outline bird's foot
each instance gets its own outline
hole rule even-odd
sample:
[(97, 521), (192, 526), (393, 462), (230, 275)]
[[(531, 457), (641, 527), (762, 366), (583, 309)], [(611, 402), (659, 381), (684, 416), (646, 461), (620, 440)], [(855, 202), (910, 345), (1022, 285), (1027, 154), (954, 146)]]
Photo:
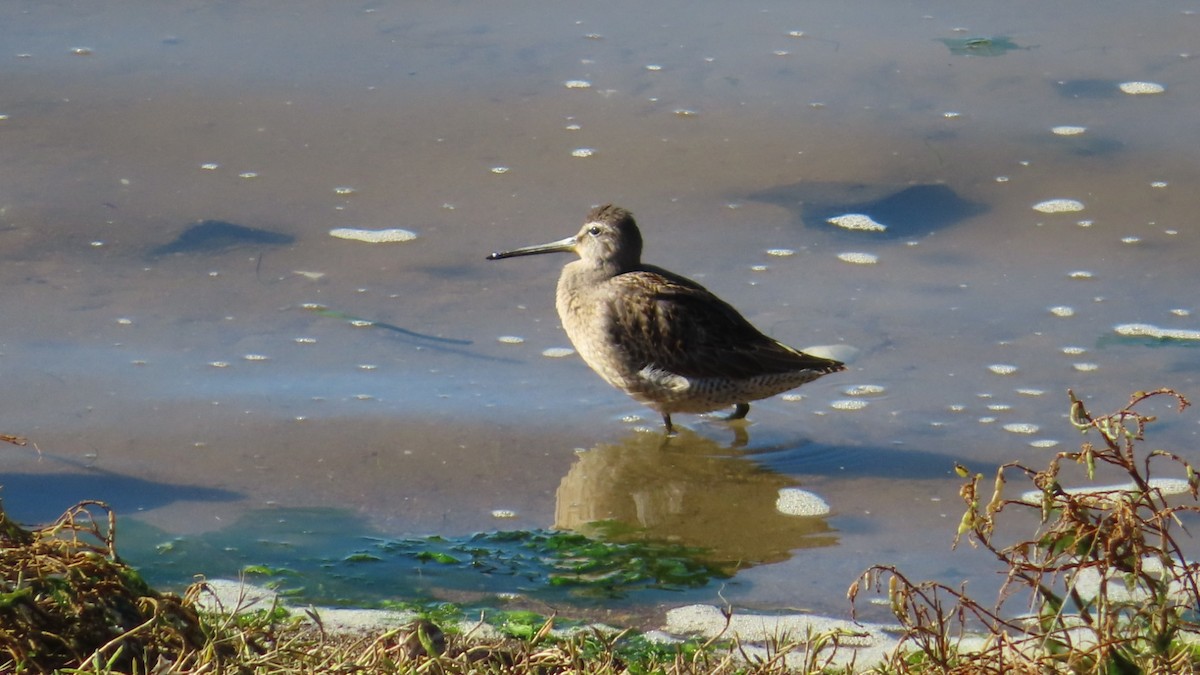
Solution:
[(740, 402), (736, 404), (735, 411), (725, 418), (727, 421), (744, 420), (746, 417), (751, 406), (747, 403)]

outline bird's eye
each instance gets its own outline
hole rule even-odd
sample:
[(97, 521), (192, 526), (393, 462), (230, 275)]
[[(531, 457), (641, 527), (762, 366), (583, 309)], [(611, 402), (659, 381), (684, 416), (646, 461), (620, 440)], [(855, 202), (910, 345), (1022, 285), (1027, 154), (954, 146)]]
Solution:
[(593, 236), (598, 236), (601, 232), (601, 227), (594, 225), (588, 229), (588, 233)]

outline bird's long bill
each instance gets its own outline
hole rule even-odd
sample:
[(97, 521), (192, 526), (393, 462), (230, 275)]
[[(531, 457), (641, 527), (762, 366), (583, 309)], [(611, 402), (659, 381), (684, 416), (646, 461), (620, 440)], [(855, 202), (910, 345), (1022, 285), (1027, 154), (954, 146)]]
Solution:
[(495, 260), (513, 257), (532, 255), (555, 252), (569, 252), (574, 251), (577, 243), (577, 239), (573, 236), (564, 239), (548, 243), (514, 249), (509, 251), (495, 252), (486, 257), (489, 260)]

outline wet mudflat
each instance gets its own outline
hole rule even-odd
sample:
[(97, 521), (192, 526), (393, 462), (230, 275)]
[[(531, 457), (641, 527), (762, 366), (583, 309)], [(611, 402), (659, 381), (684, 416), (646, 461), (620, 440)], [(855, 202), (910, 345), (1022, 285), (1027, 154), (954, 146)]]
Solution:
[[(1197, 297), (1197, 77), (1190, 44), (1199, 19), (1184, 2), (1114, 9), (1073, 2), (1040, 12), (982, 4), (797, 7), (781, 2), (745, 7), (430, 6), (77, 4), (68, 2), (0, 9), (0, 139), (1, 432), (28, 436), (42, 451), (2, 447), (4, 505), (15, 518), (46, 521), (80, 499), (98, 498), (170, 537), (218, 532), (259, 509), (346, 508), (380, 537), (567, 526), (613, 517), (747, 563), (720, 593), (742, 607), (838, 610), (853, 574), (874, 562), (893, 562), (915, 576), (996, 584), (976, 553), (948, 549), (959, 514), (955, 461), (983, 471), (1014, 458), (1034, 463), (1079, 441), (1065, 419), (1068, 386), (1103, 410), (1119, 408), (1131, 391), (1169, 385), (1198, 398)], [(681, 415), (682, 434), (663, 446), (656, 416), (608, 387), (570, 353), (553, 308), (553, 284), (566, 257), (487, 263), (487, 252), (570, 235), (591, 205), (612, 201), (635, 211), (646, 240), (645, 259), (701, 281), (771, 335), (798, 347), (837, 345), (858, 351), (848, 371), (754, 406), (743, 435), (719, 421)], [(796, 486), (821, 496), (833, 512), (815, 520), (781, 514), (778, 492)], [(1187, 453), (1196, 445), (1197, 418), (1163, 413), (1157, 444)], [(329, 235), (336, 228), (412, 231), (413, 240), (375, 244)], [(1132, 323), (1180, 333), (1165, 340), (1125, 327)], [(717, 601), (715, 585), (687, 593), (686, 600)]]

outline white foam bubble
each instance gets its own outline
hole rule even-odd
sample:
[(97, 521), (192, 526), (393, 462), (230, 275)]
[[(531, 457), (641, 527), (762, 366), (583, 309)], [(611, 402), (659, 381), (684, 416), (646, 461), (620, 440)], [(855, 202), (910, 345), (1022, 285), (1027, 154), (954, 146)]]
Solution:
[(827, 502), (817, 495), (811, 492), (797, 488), (784, 488), (779, 490), (776, 505), (776, 510), (785, 515), (814, 517), (830, 514), (831, 509)]
[(335, 228), (330, 230), (329, 234), (333, 237), (348, 240), (362, 241), (368, 243), (390, 243), (411, 241), (417, 238), (417, 234), (411, 231), (399, 228), (393, 228), (373, 230), (354, 228)]
[(854, 264), (876, 264), (878, 261), (878, 256), (873, 254), (862, 252), (842, 252), (836, 256), (842, 261)]
[(850, 411), (860, 410), (868, 406), (870, 402), (860, 399), (839, 399), (830, 402), (830, 407), (837, 410)]
[(1032, 207), (1034, 210), (1045, 213), (1076, 212), (1084, 209), (1083, 203), (1077, 200), (1061, 198), (1042, 201), (1036, 204)]
[(1127, 94), (1136, 95), (1159, 94), (1165, 92), (1165, 87), (1159, 83), (1140, 81), (1123, 82), (1119, 86), (1120, 90)]
[(868, 231), (885, 231), (887, 226), (876, 221), (866, 214), (862, 214), (853, 213), (834, 217), (828, 218), (826, 222), (849, 230)]
[(1182, 329), (1169, 329), (1142, 323), (1131, 323), (1129, 324), (1121, 324), (1114, 327), (1116, 333), (1126, 336), (1144, 336), (1162, 339), (1189, 340), (1200, 340), (1200, 330)]
[[(1160, 490), (1164, 495), (1185, 494), (1191, 490), (1186, 479), (1166, 478), (1150, 478), (1148, 483), (1151, 488)], [(1083, 493), (1098, 493), (1102, 495), (1106, 493), (1131, 492), (1140, 488), (1129, 482), (1128, 484), (1120, 484), (1097, 486), (1067, 487), (1062, 490), (1068, 494), (1077, 495)], [(1031, 504), (1041, 504), (1044, 494), (1039, 490), (1032, 490), (1021, 493), (1018, 499), (1023, 502)]]

